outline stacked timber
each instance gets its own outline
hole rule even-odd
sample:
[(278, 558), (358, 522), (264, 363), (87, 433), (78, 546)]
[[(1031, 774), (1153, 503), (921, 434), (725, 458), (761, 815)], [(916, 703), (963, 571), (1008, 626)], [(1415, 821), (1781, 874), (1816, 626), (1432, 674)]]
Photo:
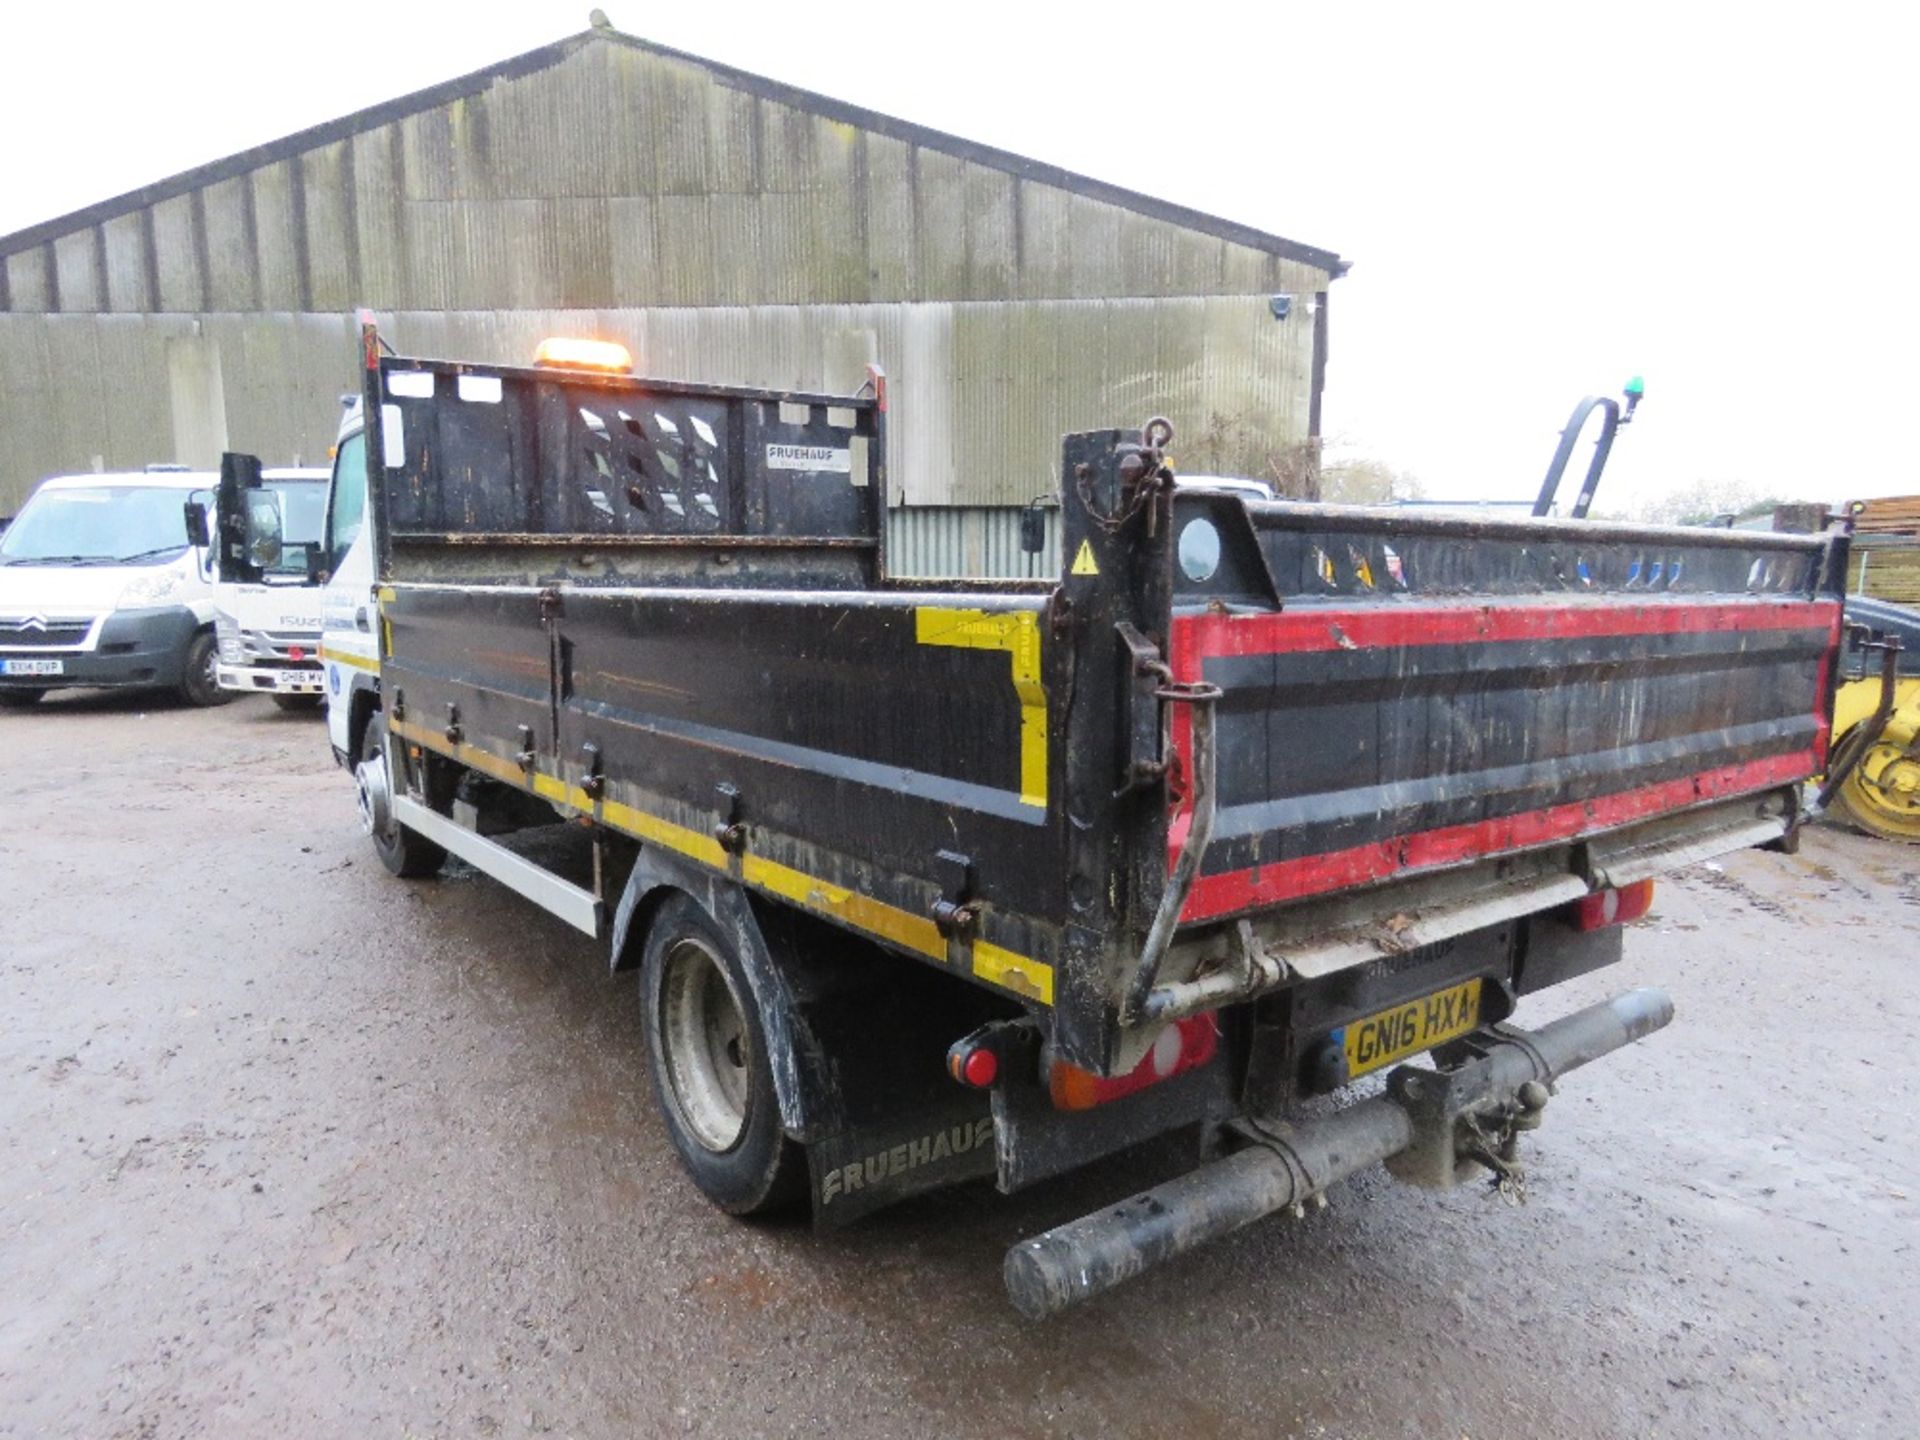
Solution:
[(1848, 591), (1899, 604), (1920, 607), (1920, 495), (1888, 497), (1861, 502), (1855, 516), (1855, 531), (1848, 576)]
[(1920, 535), (1920, 495), (1886, 497), (1858, 502), (1860, 508), (1854, 517), (1856, 534), (1897, 534)]

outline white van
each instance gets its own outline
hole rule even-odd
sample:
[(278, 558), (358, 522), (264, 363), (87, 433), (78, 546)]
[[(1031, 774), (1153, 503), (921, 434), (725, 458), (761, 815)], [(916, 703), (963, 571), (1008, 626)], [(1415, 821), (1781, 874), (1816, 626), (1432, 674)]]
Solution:
[(170, 688), (191, 705), (214, 705), (230, 697), (217, 684), (212, 557), (208, 548), (190, 543), (185, 506), (194, 500), (211, 508), (218, 476), (176, 467), (152, 467), (141, 473), (67, 475), (43, 481), (0, 538), (0, 706), (23, 706), (37, 701), (51, 689), (70, 688)]

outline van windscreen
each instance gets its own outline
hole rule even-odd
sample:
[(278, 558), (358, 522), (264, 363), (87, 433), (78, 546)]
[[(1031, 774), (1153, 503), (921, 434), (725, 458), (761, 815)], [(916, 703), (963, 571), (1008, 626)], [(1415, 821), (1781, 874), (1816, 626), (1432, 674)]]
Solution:
[(43, 489), (34, 495), (0, 538), (0, 564), (104, 564), (159, 561), (188, 547), (184, 513), (187, 491), (168, 486), (101, 486)]

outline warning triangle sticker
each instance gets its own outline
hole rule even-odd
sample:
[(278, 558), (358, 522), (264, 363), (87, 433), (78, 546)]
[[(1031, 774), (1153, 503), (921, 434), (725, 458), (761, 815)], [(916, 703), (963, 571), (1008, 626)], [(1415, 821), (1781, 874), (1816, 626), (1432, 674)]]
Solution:
[(1071, 574), (1077, 576), (1094, 576), (1100, 573), (1092, 552), (1089, 539), (1083, 539), (1070, 569)]

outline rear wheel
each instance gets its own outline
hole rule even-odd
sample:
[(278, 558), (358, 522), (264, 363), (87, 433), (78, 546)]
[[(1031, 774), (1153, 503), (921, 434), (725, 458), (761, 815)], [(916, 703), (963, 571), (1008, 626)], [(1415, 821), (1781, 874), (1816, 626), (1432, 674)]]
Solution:
[(312, 694), (283, 694), (277, 693), (272, 695), (273, 703), (281, 710), (294, 713), (314, 713), (322, 709), (324, 696)]
[(383, 718), (377, 712), (368, 723), (362, 742), (360, 758), (354, 770), (361, 823), (386, 869), (400, 878), (423, 878), (438, 872), (446, 860), (446, 851), (400, 824), (393, 816), (388, 768), (385, 753), (387, 733)]
[(683, 895), (664, 903), (651, 926), (640, 975), (650, 1065), (657, 1097), (672, 1140), (695, 1184), (716, 1206), (735, 1214), (765, 1213), (794, 1202), (801, 1192), (805, 1154), (782, 1130), (764, 1026), (744, 969), (727, 938), (699, 906)]
[(1920, 729), (1902, 712), (1896, 712), (1879, 740), (1871, 746), (1838, 791), (1839, 808), (1854, 826), (1878, 837), (1920, 844)]
[(196, 633), (189, 642), (184, 657), (181, 679), (177, 688), (178, 696), (189, 705), (203, 708), (224, 704), (233, 699), (232, 694), (219, 686), (217, 675), (217, 644), (213, 632), (209, 630)]

